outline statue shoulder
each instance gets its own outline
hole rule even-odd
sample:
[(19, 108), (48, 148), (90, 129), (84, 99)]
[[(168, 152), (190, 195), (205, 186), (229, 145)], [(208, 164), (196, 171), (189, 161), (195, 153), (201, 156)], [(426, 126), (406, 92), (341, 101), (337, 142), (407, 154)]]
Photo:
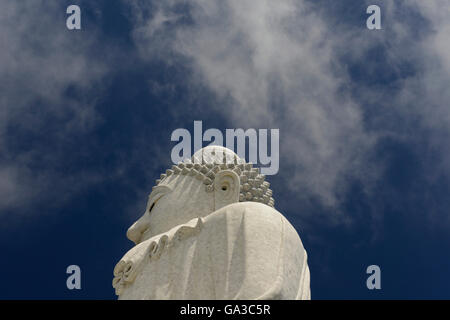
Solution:
[(281, 233), (286, 237), (291, 237), (293, 242), (299, 242), (302, 247), (300, 239), (296, 230), (284, 216), (284, 215), (274, 208), (262, 203), (254, 202), (237, 202), (224, 207), (216, 211), (205, 218), (205, 221), (216, 222), (223, 222), (226, 216), (227, 224), (235, 224), (232, 222), (237, 222), (245, 224), (250, 229), (255, 231), (253, 238), (260, 236), (264, 238), (279, 237)]
[(207, 235), (211, 258), (214, 263), (214, 272), (217, 298), (222, 299), (256, 299), (262, 297), (270, 299), (281, 297), (295, 299), (298, 289), (299, 278), (294, 277), (297, 284), (287, 283), (286, 271), (291, 272), (291, 267), (306, 258), (301, 241), (297, 233), (284, 216), (275, 209), (264, 204), (253, 202), (241, 202), (225, 206), (204, 218), (204, 230)]
[(218, 210), (207, 216), (208, 219), (214, 219), (219, 216), (226, 215), (231, 218), (237, 218), (245, 215), (255, 223), (267, 223), (270, 221), (277, 221), (282, 217), (282, 214), (272, 207), (261, 203), (253, 202), (238, 202), (226, 206)]

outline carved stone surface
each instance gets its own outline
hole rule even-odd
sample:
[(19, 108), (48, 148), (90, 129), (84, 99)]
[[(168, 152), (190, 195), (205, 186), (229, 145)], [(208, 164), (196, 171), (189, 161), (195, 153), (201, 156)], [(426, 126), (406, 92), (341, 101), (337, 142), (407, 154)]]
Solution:
[(120, 299), (310, 299), (310, 278), (306, 252), (296, 231), (283, 215), (275, 209), (269, 184), (257, 169), (246, 163), (228, 149), (216, 146), (209, 146), (198, 151), (191, 160), (179, 164), (166, 171), (157, 182), (150, 195), (144, 215), (129, 228), (127, 235), (136, 245), (126, 253), (114, 268), (113, 286)]

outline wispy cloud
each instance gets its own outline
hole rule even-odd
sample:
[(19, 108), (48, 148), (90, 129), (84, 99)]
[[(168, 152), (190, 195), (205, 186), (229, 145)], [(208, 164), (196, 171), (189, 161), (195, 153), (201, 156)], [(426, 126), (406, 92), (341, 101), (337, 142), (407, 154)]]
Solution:
[[(135, 40), (143, 55), (150, 59), (165, 57), (169, 63), (181, 56), (192, 68), (191, 82), (212, 90), (226, 105), (211, 106), (237, 127), (280, 127), (280, 161), (285, 170), (280, 172), (291, 192), (303, 198), (316, 197), (324, 206), (337, 209), (353, 181), (359, 181), (368, 194), (383, 173), (384, 163), (376, 154), (379, 141), (388, 137), (400, 141), (414, 144), (426, 126), (445, 151), (444, 160), (450, 153), (438, 138), (449, 129), (448, 92), (445, 88), (449, 78), (448, 30), (449, 25), (447, 21), (449, 6), (443, 1), (382, 1), (382, 31), (370, 31), (366, 29), (364, 11), (347, 13), (361, 16), (359, 25), (346, 23), (344, 15), (332, 18), (325, 8), (334, 6), (320, 6), (311, 1), (207, 1), (199, 0), (188, 2), (173, 0), (159, 4), (144, 2), (133, 2), (135, 13)], [(408, 15), (401, 15), (401, 10), (408, 10)]]
[(100, 95), (100, 81), (106, 70), (104, 63), (92, 54), (96, 41), (96, 30), (71, 32), (65, 28), (65, 8), (60, 2), (34, 1), (5, 1), (0, 4), (0, 40), (2, 48), (0, 52), (0, 171), (2, 179), (0, 190), (1, 195), (0, 210), (27, 205), (32, 201), (49, 195), (56, 189), (70, 191), (77, 190), (76, 186), (96, 179), (94, 174), (90, 176), (77, 171), (74, 177), (60, 169), (65, 146), (71, 143), (71, 139), (91, 130), (98, 120), (94, 105), (96, 100)]
[[(158, 33), (166, 35), (164, 47), (192, 60), (193, 80), (204, 85), (223, 97), (232, 97), (227, 106), (211, 106), (228, 118), (237, 127), (280, 127), (281, 158), (290, 172), (290, 188), (303, 194), (319, 196), (326, 204), (333, 205), (336, 201), (335, 192), (344, 176), (354, 173), (360, 174), (365, 155), (374, 141), (373, 137), (363, 129), (360, 108), (343, 91), (349, 79), (343, 72), (337, 72), (334, 63), (336, 39), (324, 20), (306, 2), (292, 1), (275, 2), (267, 1), (193, 1), (185, 16), (175, 16), (171, 13), (183, 2), (172, 1), (159, 7), (148, 21), (137, 20), (136, 43), (145, 48), (155, 46), (154, 38)], [(162, 15), (171, 19), (159, 19)]]
[[(280, 174), (273, 179), (280, 183), (277, 197), (295, 195), (298, 201), (314, 198), (333, 212), (339, 211), (353, 181), (358, 181), (368, 196), (383, 174), (385, 160), (377, 154), (380, 141), (387, 138), (412, 145), (420, 143), (430, 148), (419, 152), (438, 152), (437, 162), (430, 166), (429, 179), (450, 173), (448, 165), (450, 152), (446, 138), (449, 132), (448, 91), (446, 87), (450, 79), (450, 57), (448, 53), (449, 7), (445, 1), (381, 1), (383, 31), (370, 31), (365, 28), (364, 4), (356, 9), (364, 11), (338, 10), (342, 2), (325, 5), (319, 1), (192, 1), (170, 0), (165, 2), (145, 1), (124, 1), (132, 10), (133, 36), (139, 55), (133, 56), (136, 65), (151, 60), (163, 61), (168, 65), (182, 64), (189, 72), (183, 79), (192, 89), (193, 96), (204, 89), (214, 93), (219, 104), (201, 104), (199, 108), (209, 107), (234, 127), (280, 128)], [(27, 199), (36, 199), (49, 194), (52, 187), (73, 190), (90, 183), (101, 181), (102, 176), (88, 169), (74, 172), (64, 169), (65, 152), (73, 139), (88, 135), (101, 121), (95, 105), (102, 96), (103, 80), (111, 68), (104, 56), (118, 60), (121, 52), (101, 47), (102, 41), (93, 23), (88, 31), (72, 32), (65, 28), (65, 8), (60, 4), (41, 1), (3, 2), (0, 6), (0, 39), (3, 44), (0, 54), (0, 144), (1, 148), (0, 171), (2, 177), (0, 209), (19, 205)], [(161, 84), (154, 77), (148, 80), (152, 96), (169, 90), (170, 81)], [(141, 158), (145, 143), (136, 138), (135, 158)], [(349, 215), (339, 215), (338, 219), (345, 222)], [(168, 115), (175, 117), (177, 110), (168, 110)]]

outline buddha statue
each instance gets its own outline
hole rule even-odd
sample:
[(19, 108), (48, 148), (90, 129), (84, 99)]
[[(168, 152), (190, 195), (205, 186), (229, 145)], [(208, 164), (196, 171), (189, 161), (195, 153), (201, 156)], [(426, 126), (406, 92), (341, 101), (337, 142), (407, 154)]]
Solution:
[(113, 286), (120, 299), (217, 299), (221, 300), (238, 299), (310, 299), (310, 278), (306, 252), (296, 231), (283, 215), (275, 209), (270, 185), (253, 165), (242, 160), (231, 150), (218, 146), (208, 146), (196, 152), (192, 158), (173, 166), (157, 180), (149, 197), (145, 212), (127, 231), (127, 237), (135, 244), (114, 267)]

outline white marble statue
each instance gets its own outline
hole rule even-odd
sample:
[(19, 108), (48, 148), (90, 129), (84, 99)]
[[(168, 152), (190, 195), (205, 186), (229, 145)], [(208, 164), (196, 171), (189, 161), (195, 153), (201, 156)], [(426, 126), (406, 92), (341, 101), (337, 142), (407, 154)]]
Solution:
[(149, 197), (144, 215), (128, 229), (127, 235), (136, 245), (123, 256), (114, 269), (113, 287), (120, 299), (310, 299), (310, 278), (306, 252), (296, 231), (283, 215), (275, 209), (269, 184), (256, 168), (242, 160), (230, 150), (219, 146), (209, 146), (200, 150), (189, 160), (172, 167), (158, 180)]

